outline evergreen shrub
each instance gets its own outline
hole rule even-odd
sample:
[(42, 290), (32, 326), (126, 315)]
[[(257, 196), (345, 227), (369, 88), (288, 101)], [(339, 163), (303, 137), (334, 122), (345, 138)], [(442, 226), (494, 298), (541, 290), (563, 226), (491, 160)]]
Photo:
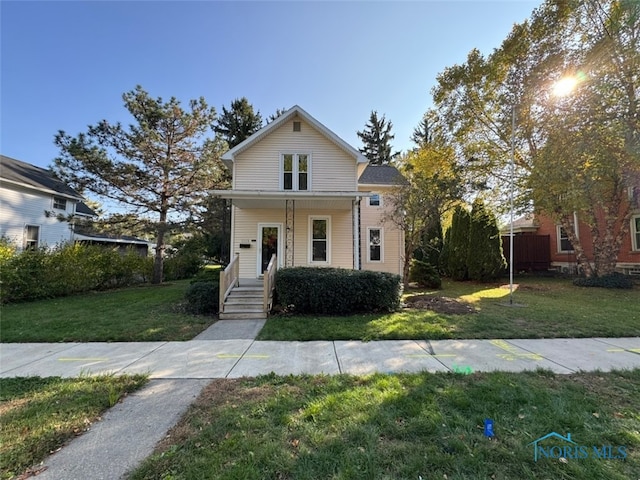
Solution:
[(299, 313), (346, 315), (359, 312), (394, 311), (399, 307), (401, 289), (400, 276), (388, 273), (331, 268), (294, 267), (278, 270), (275, 279), (276, 296), (280, 305)]
[(436, 268), (431, 264), (414, 259), (411, 263), (409, 275), (409, 281), (417, 283), (417, 284), (422, 287), (441, 289), (442, 281)]
[(611, 274), (595, 277), (580, 277), (573, 280), (573, 284), (577, 286), (588, 287), (615, 288), (620, 289), (633, 289), (633, 281), (629, 276), (616, 272)]
[(185, 292), (186, 309), (190, 312), (196, 314), (216, 314), (219, 310), (219, 283), (212, 281), (195, 281), (189, 285)]

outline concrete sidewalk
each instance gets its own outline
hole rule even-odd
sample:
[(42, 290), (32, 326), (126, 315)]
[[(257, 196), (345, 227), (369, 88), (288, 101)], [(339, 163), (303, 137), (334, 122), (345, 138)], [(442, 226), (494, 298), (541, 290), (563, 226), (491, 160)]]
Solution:
[(82, 374), (123, 373), (148, 373), (152, 379), (148, 386), (130, 396), (110, 410), (87, 432), (47, 459), (38, 477), (47, 480), (120, 479), (152, 453), (154, 447), (186, 410), (210, 379), (252, 376), (274, 372), (278, 374), (370, 374), (376, 372), (456, 372), (465, 374), (483, 371), (521, 371), (542, 368), (562, 374), (585, 371), (640, 368), (640, 337), (530, 340), (524, 339), (495, 340), (383, 341), (366, 342), (352, 341), (277, 342), (253, 340), (263, 325), (249, 322), (219, 321), (192, 341), (182, 342), (30, 344), (0, 344), (0, 377), (51, 376), (74, 377)]
[(442, 372), (519, 371), (543, 368), (562, 374), (585, 371), (640, 368), (640, 337), (622, 338), (471, 340), (408, 340), (363, 342), (355, 341), (321, 341), (299, 342), (257, 341), (250, 338), (231, 338), (219, 340), (193, 340), (184, 342), (110, 343), (2, 344), (0, 348), (0, 376), (50, 376), (73, 377), (81, 374), (128, 373), (148, 373), (152, 379), (199, 379), (234, 378), (272, 373), (281, 374), (368, 374), (376, 372)]

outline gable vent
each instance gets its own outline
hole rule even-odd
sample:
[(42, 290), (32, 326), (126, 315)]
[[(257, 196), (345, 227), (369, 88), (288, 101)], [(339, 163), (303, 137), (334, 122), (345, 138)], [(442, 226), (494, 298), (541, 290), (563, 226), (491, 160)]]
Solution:
[(301, 122), (297, 121), (294, 121), (293, 124), (293, 131), (296, 132), (300, 132), (301, 130)]

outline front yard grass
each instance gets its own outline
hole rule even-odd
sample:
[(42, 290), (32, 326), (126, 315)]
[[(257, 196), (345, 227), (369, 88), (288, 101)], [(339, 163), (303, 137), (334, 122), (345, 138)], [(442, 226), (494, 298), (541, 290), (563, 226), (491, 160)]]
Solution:
[[(264, 479), (493, 479), (497, 480), (546, 478), (627, 480), (640, 478), (640, 370), (605, 373), (583, 373), (560, 376), (547, 371), (511, 373), (373, 375), (368, 377), (338, 376), (266, 376), (253, 379), (223, 379), (212, 382), (149, 459), (129, 479), (134, 480), (169, 478)], [(566, 436), (587, 449), (588, 458), (571, 458), (571, 452), (553, 458), (534, 459), (533, 441), (551, 432)], [(483, 423), (486, 418), (494, 419), (495, 438), (484, 437)], [(567, 446), (553, 438), (542, 443), (549, 450), (553, 445)], [(593, 446), (600, 452), (613, 458), (598, 458)]]
[(93, 292), (88, 294), (0, 306), (0, 341), (5, 342), (83, 342), (116, 341), (130, 342), (137, 341), (174, 341), (189, 340), (212, 324), (215, 318), (188, 314), (178, 308), (190, 281), (183, 280), (157, 285), (138, 286), (114, 291)]
[(99, 418), (103, 411), (116, 404), (122, 397), (144, 385), (147, 380), (146, 376), (104, 376), (64, 379), (57, 377), (42, 378), (38, 377), (8, 378), (0, 378), (0, 479), (16, 478), (30, 469), (33, 474), (38, 470), (37, 465), (48, 455), (63, 446), (65, 442), (87, 430)]
[(443, 281), (443, 290), (411, 290), (405, 292), (405, 297), (422, 294), (443, 296), (467, 303), (475, 309), (476, 313), (460, 315), (412, 308), (390, 313), (355, 315), (346, 317), (281, 315), (271, 317), (259, 335), (258, 340), (365, 340), (413, 339), (526, 338), (587, 337), (613, 337), (640, 336), (640, 289), (624, 290), (576, 287), (567, 279), (526, 277), (515, 280), (518, 287), (514, 292), (514, 302), (525, 307), (507, 307), (499, 305), (509, 301), (508, 285), (497, 283), (492, 285), (463, 282)]

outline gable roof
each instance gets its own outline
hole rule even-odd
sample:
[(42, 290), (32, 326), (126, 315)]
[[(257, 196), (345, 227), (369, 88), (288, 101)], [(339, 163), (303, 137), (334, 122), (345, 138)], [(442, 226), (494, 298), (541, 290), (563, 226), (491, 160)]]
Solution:
[(359, 185), (408, 185), (407, 181), (398, 170), (397, 168), (391, 165), (368, 165), (363, 172), (358, 180)]
[(252, 146), (281, 126), (281, 125), (294, 118), (299, 117), (309, 124), (330, 141), (354, 158), (359, 163), (365, 163), (368, 161), (361, 152), (354, 148), (326, 127), (297, 105), (295, 105), (268, 124), (259, 130), (239, 144), (222, 155), (221, 159), (229, 166), (241, 152)]
[(82, 201), (81, 195), (56, 177), (51, 170), (47, 170), (25, 162), (23, 162), (0, 154), (0, 179), (5, 182), (30, 188), (52, 194), (57, 194), (61, 196)]

